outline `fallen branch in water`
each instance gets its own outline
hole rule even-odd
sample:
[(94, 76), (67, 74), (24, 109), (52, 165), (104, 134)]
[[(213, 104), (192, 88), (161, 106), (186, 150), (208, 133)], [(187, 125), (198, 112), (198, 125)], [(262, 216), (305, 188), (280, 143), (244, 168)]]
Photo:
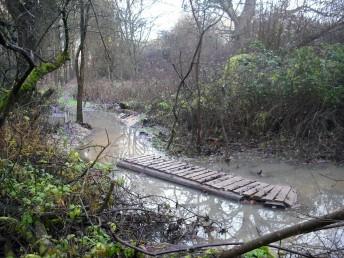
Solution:
[(320, 230), (327, 226), (334, 224), (340, 221), (344, 220), (344, 208), (326, 215), (303, 222), (265, 235), (245, 243), (240, 246), (225, 251), (221, 253), (220, 258), (229, 258), (236, 257), (260, 247), (268, 245), (271, 243), (288, 238), (294, 236)]
[[(210, 247), (231, 246), (237, 246), (242, 245), (245, 243), (243, 242), (220, 242), (204, 244), (199, 244), (191, 246), (179, 246), (169, 249), (157, 252), (150, 252), (142, 248), (133, 245), (125, 241), (117, 236), (118, 235), (113, 234), (113, 238), (118, 242), (124, 245), (142, 253), (153, 257), (163, 255), (174, 253), (185, 252), (193, 252), (199, 249), (210, 248)], [(310, 258), (314, 257), (312, 255), (306, 254), (296, 251), (283, 247), (276, 245), (270, 244), (269, 247), (288, 252), (294, 254), (309, 258)]]
[(330, 180), (337, 182), (343, 182), (344, 180), (344, 179), (337, 179), (322, 173), (320, 173), (320, 175)]
[(188, 252), (193, 252), (199, 249), (224, 246), (238, 246), (231, 249), (221, 252), (219, 257), (237, 257), (243, 254), (263, 246), (267, 246), (276, 249), (284, 251), (304, 257), (314, 257), (313, 255), (306, 253), (302, 253), (298, 251), (294, 250), (271, 243), (293, 236), (329, 229), (341, 227), (344, 225), (341, 221), (344, 220), (344, 209), (333, 212), (332, 213), (297, 224), (262, 236), (246, 243), (244, 242), (219, 242), (203, 244), (199, 244), (191, 246), (183, 245), (185, 246), (177, 246), (156, 252), (152, 252), (140, 247), (131, 244), (114, 234), (112, 235), (114, 240), (124, 245), (149, 256), (159, 256), (173, 253)]

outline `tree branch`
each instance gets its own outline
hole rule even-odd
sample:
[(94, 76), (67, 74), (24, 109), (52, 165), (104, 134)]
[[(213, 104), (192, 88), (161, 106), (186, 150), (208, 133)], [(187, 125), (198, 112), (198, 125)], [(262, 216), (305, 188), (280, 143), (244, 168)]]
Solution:
[(255, 249), (283, 239), (302, 234), (307, 233), (321, 229), (326, 226), (337, 223), (339, 221), (344, 220), (344, 208), (339, 210), (331, 213), (311, 220), (288, 227), (284, 229), (267, 234), (243, 244), (242, 245), (223, 252), (220, 256), (222, 258), (229, 258), (236, 257), (240, 255), (248, 252)]

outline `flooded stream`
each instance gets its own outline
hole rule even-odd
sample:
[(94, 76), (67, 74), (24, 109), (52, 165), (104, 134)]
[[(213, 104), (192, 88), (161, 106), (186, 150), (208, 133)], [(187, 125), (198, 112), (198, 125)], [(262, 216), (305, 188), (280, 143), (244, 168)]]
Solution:
[[(229, 165), (216, 159), (215, 157), (192, 159), (182, 158), (189, 162), (216, 170), (229, 171), (234, 174), (270, 183), (289, 184), (297, 190), (300, 206), (293, 209), (283, 210), (276, 210), (257, 205), (242, 204), (214, 196), (205, 194), (185, 187), (122, 169), (114, 172), (114, 177), (125, 177), (127, 183), (137, 192), (141, 194), (166, 196), (202, 215), (207, 215), (214, 220), (224, 223), (228, 229), (228, 233), (221, 235), (214, 233), (201, 236), (210, 241), (217, 239), (225, 239), (248, 240), (267, 232), (277, 230), (296, 223), (306, 218), (303, 214), (321, 215), (334, 210), (344, 205), (344, 181), (334, 181), (344, 179), (344, 167), (325, 162), (316, 164), (298, 164), (294, 161), (279, 160), (271, 157), (262, 157), (253, 153), (242, 152), (234, 155)], [(121, 123), (116, 114), (100, 111), (85, 111), (84, 116), (85, 122), (89, 123), (93, 128), (92, 134), (87, 139), (88, 145), (107, 145), (107, 136), (111, 144), (102, 160), (108, 162), (116, 162), (119, 158), (150, 153), (164, 154), (154, 148), (150, 141), (146, 139), (146, 135), (142, 135), (139, 128), (129, 128)], [(82, 157), (93, 161), (99, 150), (99, 146), (81, 150)], [(328, 239), (334, 239), (343, 245), (344, 241), (343, 231), (339, 236), (337, 230), (329, 230), (325, 232)], [(315, 244), (318, 235), (308, 234), (308, 242), (313, 239)], [(257, 172), (262, 172), (260, 176)]]

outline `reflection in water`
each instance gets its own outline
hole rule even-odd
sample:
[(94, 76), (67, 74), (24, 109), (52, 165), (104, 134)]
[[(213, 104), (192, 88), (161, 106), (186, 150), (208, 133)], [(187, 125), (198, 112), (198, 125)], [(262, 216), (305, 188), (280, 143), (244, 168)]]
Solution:
[(86, 146), (97, 146), (95, 147), (83, 149), (81, 153), (82, 158), (89, 160), (94, 160), (101, 149), (101, 146), (106, 146), (109, 140), (111, 144), (107, 149), (101, 159), (104, 162), (112, 162), (120, 158), (136, 155), (141, 155), (145, 153), (153, 153), (158, 152), (148, 143), (144, 136), (140, 136), (137, 128), (129, 128), (123, 125), (115, 114), (101, 111), (90, 111), (88, 112), (84, 112), (84, 121), (90, 124), (93, 128), (92, 134), (86, 140)]
[[(125, 177), (127, 183), (134, 191), (143, 195), (159, 195), (172, 199), (202, 215), (207, 215), (214, 220), (223, 223), (228, 232), (222, 236), (214, 232), (210, 234), (203, 232), (202, 236), (210, 241), (214, 239), (227, 239), (248, 240), (267, 232), (271, 232), (301, 221), (308, 218), (302, 214), (322, 215), (344, 205), (343, 195), (344, 191), (344, 181), (335, 182), (322, 175), (326, 175), (335, 178), (344, 178), (344, 168), (329, 164), (314, 165), (296, 164), (289, 161), (282, 161), (270, 158), (263, 158), (246, 152), (237, 154), (232, 160), (230, 165), (215, 159), (208, 158), (188, 159), (189, 162), (214, 169), (226, 171), (246, 177), (277, 184), (289, 184), (296, 188), (299, 194), (300, 207), (296, 209), (284, 210), (276, 210), (268, 209), (260, 205), (246, 205), (206, 194), (168, 182), (125, 170), (114, 171), (114, 177)], [(149, 141), (139, 134), (139, 128), (128, 128), (121, 123), (115, 114), (98, 111), (85, 112), (85, 122), (91, 124), (94, 129), (92, 134), (88, 139), (88, 145), (107, 145), (106, 128), (111, 144), (102, 158), (103, 161), (114, 162), (119, 158), (148, 153), (162, 154), (152, 147)], [(85, 159), (94, 160), (99, 150), (99, 146), (81, 150), (81, 154)], [(327, 238), (331, 237), (343, 245), (343, 230), (327, 230), (326, 234)], [(304, 241), (307, 236), (307, 243), (319, 244), (319, 234), (310, 234), (298, 238)], [(262, 171), (262, 176), (257, 175), (256, 171)]]

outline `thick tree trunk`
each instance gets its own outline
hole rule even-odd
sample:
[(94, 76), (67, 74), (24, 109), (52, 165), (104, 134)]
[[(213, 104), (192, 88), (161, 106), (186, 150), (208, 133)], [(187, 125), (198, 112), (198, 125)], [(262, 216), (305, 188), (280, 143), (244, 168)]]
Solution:
[(233, 53), (236, 53), (247, 46), (252, 37), (252, 26), (255, 13), (256, 4), (256, 0), (245, 0), (243, 4), (244, 4), (242, 11), (240, 15), (237, 14), (237, 10), (234, 9), (232, 0), (217, 0), (219, 7), (224, 11), (234, 24), (234, 29), (232, 37), (234, 38), (233, 45)]
[(297, 224), (275, 232), (270, 233), (256, 239), (250, 241), (240, 246), (225, 251), (221, 253), (219, 257), (224, 258), (230, 258), (237, 257), (243, 254), (255, 249), (289, 237), (307, 233), (318, 230), (324, 227), (344, 220), (344, 208), (339, 210), (331, 213), (320, 217), (312, 219), (302, 223)]
[[(17, 0), (6, 0), (5, 3), (7, 8), (15, 23), (15, 27), (17, 32), (17, 45), (22, 48), (30, 50), (34, 50), (35, 44), (36, 46), (37, 41), (34, 30), (39, 28), (35, 25), (35, 16), (38, 15), (39, 17), (39, 13), (35, 13), (39, 10), (38, 5), (32, 2), (28, 1), (24, 5), (21, 1)], [(19, 56), (18, 61), (17, 68), (21, 77), (27, 70), (28, 68), (28, 63), (23, 57)], [(29, 12), (34, 11), (34, 15)]]
[(238, 22), (235, 29), (234, 36), (235, 40), (233, 46), (235, 51), (239, 51), (244, 48), (247, 47), (248, 44), (252, 38), (252, 28), (253, 20), (255, 13), (256, 4), (256, 0), (246, 0), (244, 6), (243, 10), (241, 14), (238, 18)]

